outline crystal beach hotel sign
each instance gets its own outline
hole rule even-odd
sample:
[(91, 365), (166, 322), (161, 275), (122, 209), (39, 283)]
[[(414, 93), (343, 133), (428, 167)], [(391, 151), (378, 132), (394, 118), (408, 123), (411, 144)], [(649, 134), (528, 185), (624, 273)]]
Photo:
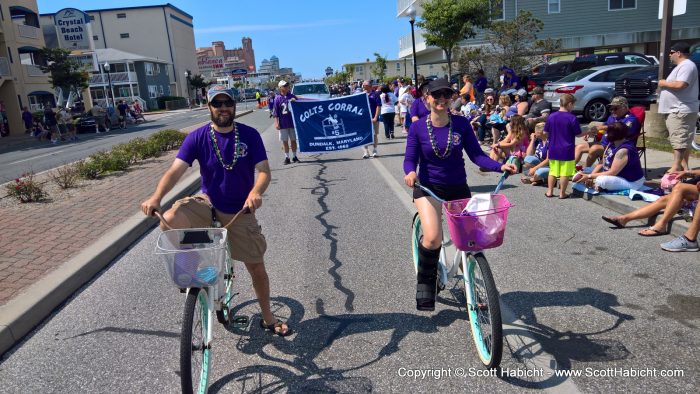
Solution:
[(91, 35), (88, 30), (90, 18), (87, 14), (74, 8), (66, 8), (57, 12), (54, 16), (54, 21), (57, 33), (59, 43), (59, 47), (72, 50), (86, 49), (90, 49), (90, 41)]

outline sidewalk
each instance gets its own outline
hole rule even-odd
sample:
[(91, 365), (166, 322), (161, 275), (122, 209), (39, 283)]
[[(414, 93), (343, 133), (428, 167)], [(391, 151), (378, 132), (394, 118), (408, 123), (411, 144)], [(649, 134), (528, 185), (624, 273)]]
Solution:
[[(68, 198), (48, 204), (29, 204), (0, 207), (0, 216), (4, 231), (0, 232), (0, 355), (10, 349), (56, 308), (129, 246), (155, 225), (155, 221), (142, 215), (137, 206), (153, 192), (161, 175), (170, 164), (176, 152), (172, 152), (165, 156), (138, 164), (137, 170), (110, 177), (82, 191), (79, 197)], [(194, 166), (162, 203), (167, 206), (182, 196), (197, 192), (199, 185), (198, 169)], [(591, 196), (590, 201), (624, 214), (645, 204), (622, 196)], [(652, 175), (663, 173), (671, 161), (671, 153), (647, 150), (647, 163)], [(687, 230), (688, 224), (681, 219), (673, 222), (672, 233), (678, 235)], [(605, 223), (595, 216), (591, 220), (600, 221), (602, 229)], [(697, 159), (691, 159), (693, 164), (698, 165)]]
[[(39, 323), (75, 291), (88, 281), (133, 242), (155, 225), (155, 221), (140, 213), (138, 205), (152, 194), (161, 176), (170, 165), (177, 152), (172, 151), (161, 157), (142, 162), (125, 173), (114, 175), (83, 188), (78, 194), (50, 203), (0, 205), (0, 216), (3, 230), (0, 234), (0, 354), (5, 352)], [(199, 187), (198, 167), (195, 163), (163, 201), (164, 208), (183, 196), (196, 192)], [(198, 125), (182, 130), (188, 132), (194, 130)], [(237, 116), (243, 116), (249, 112), (242, 112)]]

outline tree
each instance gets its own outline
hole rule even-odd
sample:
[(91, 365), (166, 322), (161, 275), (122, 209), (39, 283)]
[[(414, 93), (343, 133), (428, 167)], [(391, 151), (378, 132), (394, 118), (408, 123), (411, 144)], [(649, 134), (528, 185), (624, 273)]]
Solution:
[[(506, 21), (496, 21), (485, 32), (485, 40), (490, 43), (482, 47), (466, 48), (460, 48), (457, 55), (457, 60), (459, 71), (465, 73), (478, 69), (483, 69), (487, 75), (493, 76), (498, 74), (501, 65), (506, 65), (519, 73), (526, 69), (531, 69), (535, 66), (547, 62), (548, 55), (558, 52), (561, 48), (561, 40), (548, 39), (537, 39), (537, 34), (543, 29), (543, 23), (527, 11), (521, 11), (514, 20)], [(492, 81), (495, 86), (496, 81)]]
[(78, 96), (84, 90), (88, 88), (89, 74), (83, 67), (81, 63), (70, 57), (71, 51), (66, 49), (58, 48), (49, 48), (45, 47), (40, 50), (40, 55), (44, 60), (47, 65), (38, 65), (42, 72), (49, 74), (49, 83), (55, 88), (60, 88), (64, 92), (74, 91)]
[(375, 64), (371, 68), (372, 74), (377, 75), (377, 80), (383, 81), (386, 73), (387, 63), (387, 59), (379, 54), (379, 53), (374, 52), (375, 60)]
[(355, 65), (349, 64), (345, 64), (347, 65), (343, 65), (343, 69), (344, 68), (346, 73), (351, 77), (349, 78), (353, 78), (354, 74), (356, 68)]
[[(202, 74), (195, 74), (197, 75), (193, 75), (189, 76), (189, 83), (192, 89), (196, 92), (201, 92), (201, 89), (208, 87), (211, 83), (206, 81), (205, 80)], [(195, 92), (195, 97), (198, 97), (196, 93)]]
[(427, 45), (436, 46), (442, 49), (445, 54), (448, 65), (448, 71), (451, 78), (452, 72), (452, 52), (459, 42), (476, 36), (476, 29), (490, 26), (490, 0), (432, 0), (422, 4), (423, 11), (422, 19), (416, 24), (424, 30), (423, 34)]

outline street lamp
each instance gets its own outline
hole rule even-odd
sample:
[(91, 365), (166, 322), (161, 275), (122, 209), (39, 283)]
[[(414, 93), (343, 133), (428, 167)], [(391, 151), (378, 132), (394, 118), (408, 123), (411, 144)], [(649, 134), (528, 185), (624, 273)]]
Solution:
[(412, 5), (407, 9), (406, 14), (409, 18), (409, 20), (411, 27), (412, 46), (414, 74), (413, 79), (415, 85), (417, 76), (417, 67), (416, 58), (415, 41), (414, 26), (416, 15), (416, 10)]
[[(104, 70), (107, 74), (108, 75), (109, 91), (112, 97), (112, 107), (116, 107), (112, 85), (110, 73), (110, 64), (106, 61), (103, 66)], [(109, 104), (109, 96), (106, 101), (108, 106)]]
[(188, 108), (191, 108), (191, 104), (190, 87), (190, 73), (189, 71), (185, 71), (184, 74), (186, 79), (187, 89), (187, 104)]

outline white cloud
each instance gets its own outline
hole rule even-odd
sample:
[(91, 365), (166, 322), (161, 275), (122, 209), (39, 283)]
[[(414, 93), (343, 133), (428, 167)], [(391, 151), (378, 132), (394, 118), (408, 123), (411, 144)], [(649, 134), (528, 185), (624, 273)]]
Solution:
[(255, 31), (289, 30), (294, 29), (303, 29), (307, 28), (344, 25), (353, 22), (349, 20), (321, 20), (321, 21), (293, 24), (268, 24), (246, 25), (234, 25), (205, 28), (195, 28), (195, 33), (201, 34), (212, 33), (246, 32)]

